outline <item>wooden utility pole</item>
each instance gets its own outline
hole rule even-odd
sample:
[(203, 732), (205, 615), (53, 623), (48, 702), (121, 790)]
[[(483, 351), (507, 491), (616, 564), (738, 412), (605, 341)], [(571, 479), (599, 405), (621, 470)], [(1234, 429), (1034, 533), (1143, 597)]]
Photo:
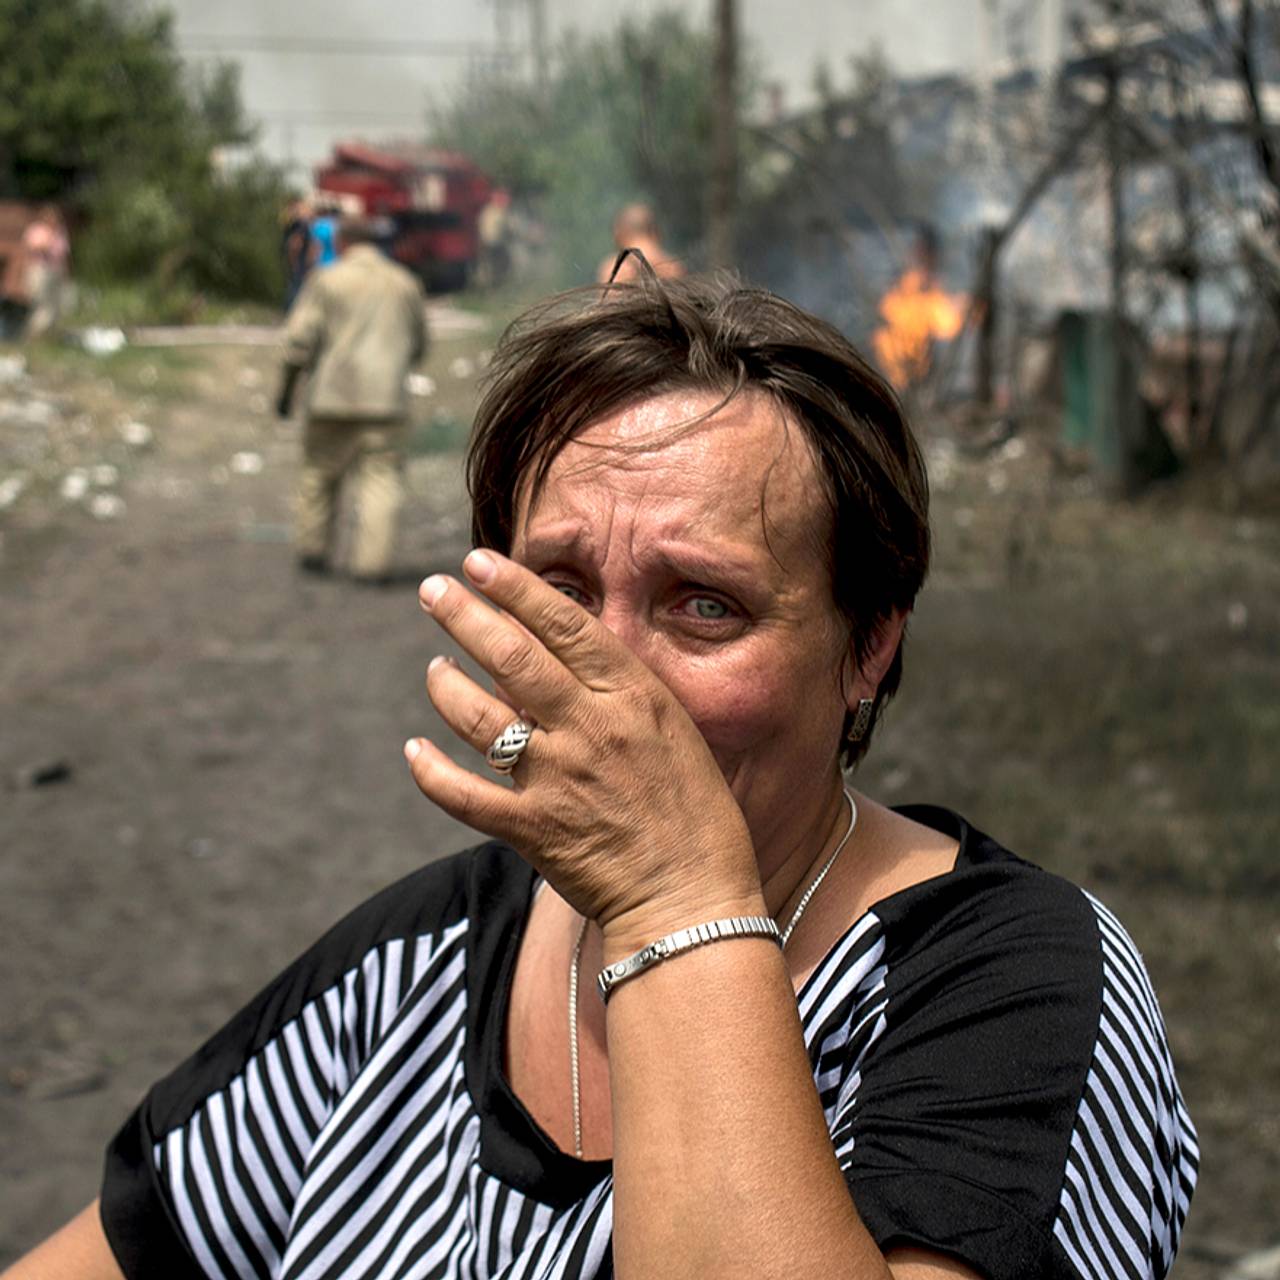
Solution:
[(528, 0), (531, 45), (533, 54), (535, 81), (539, 95), (545, 103), (549, 80), (549, 61), (546, 0)]
[(975, 395), (979, 404), (990, 405), (994, 402), (996, 321), (998, 304), (999, 260), (1005, 246), (1035, 207), (1054, 180), (1074, 164), (1081, 146), (1094, 131), (1107, 112), (1107, 104), (1103, 103), (1089, 111), (1067, 134), (1024, 191), (1003, 225), (997, 228), (987, 227), (983, 231), (976, 282), (972, 292), (970, 315), (978, 315), (977, 381)]
[[(1216, 448), (1215, 429), (1211, 419), (1207, 431), (1202, 437), (1200, 275), (1197, 222), (1194, 193), (1184, 172), (1173, 168), (1172, 173), (1181, 229), (1181, 241), (1176, 257), (1176, 273), (1182, 284), (1185, 318), (1184, 370), (1188, 439), (1193, 448), (1211, 452)], [(1189, 151), (1192, 143), (1186, 86), (1176, 62), (1171, 60), (1168, 70), (1170, 96), (1174, 111), (1174, 138), (1183, 151)]]
[(1108, 63), (1105, 75), (1107, 113), (1108, 199), (1110, 214), (1110, 308), (1116, 338), (1119, 342), (1127, 311), (1126, 289), (1127, 255), (1124, 198), (1124, 134), (1120, 92), (1120, 72), (1117, 59)]
[(1130, 419), (1138, 411), (1130, 371), (1136, 354), (1132, 348), (1127, 323), (1127, 286), (1128, 250), (1124, 191), (1126, 135), (1121, 97), (1122, 66), (1119, 54), (1114, 53), (1108, 58), (1105, 69), (1106, 139), (1110, 220), (1110, 341), (1112, 345), (1110, 397), (1111, 429), (1116, 449), (1116, 480), (1124, 492), (1134, 486), (1134, 446), (1139, 425)]
[(715, 0), (715, 44), (712, 111), (712, 147), (708, 215), (708, 246), (710, 266), (728, 268), (735, 264), (734, 231), (737, 197), (737, 55), (736, 0)]

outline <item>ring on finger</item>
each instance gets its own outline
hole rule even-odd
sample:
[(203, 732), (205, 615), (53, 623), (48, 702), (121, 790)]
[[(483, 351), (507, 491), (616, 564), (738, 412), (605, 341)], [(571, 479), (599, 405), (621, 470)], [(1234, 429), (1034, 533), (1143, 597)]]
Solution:
[(512, 773), (529, 743), (533, 730), (532, 726), (523, 719), (517, 718), (510, 722), (493, 741), (485, 753), (486, 762), (499, 774), (508, 775)]

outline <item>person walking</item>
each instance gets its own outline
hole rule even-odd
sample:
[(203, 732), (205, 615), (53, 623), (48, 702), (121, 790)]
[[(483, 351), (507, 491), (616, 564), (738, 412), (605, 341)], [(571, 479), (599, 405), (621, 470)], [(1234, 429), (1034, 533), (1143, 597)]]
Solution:
[(309, 263), (310, 267), (323, 268), (330, 266), (338, 260), (339, 254), (338, 238), (340, 225), (337, 210), (329, 200), (317, 197), (317, 203), (310, 209), (310, 222)]
[(43, 207), (23, 232), (20, 249), (20, 258), (24, 275), (22, 292), (27, 308), (20, 336), (28, 340), (40, 337), (54, 328), (62, 314), (69, 271), (70, 245), (65, 223), (59, 209), (51, 204)]
[(634, 283), (643, 272), (635, 257), (619, 257), (627, 249), (639, 251), (658, 277), (668, 279), (681, 278), (686, 270), (680, 259), (671, 255), (663, 244), (654, 210), (648, 204), (634, 203), (621, 208), (613, 221), (612, 232), (616, 251), (602, 260), (597, 270), (597, 282), (601, 284), (616, 283)]
[(312, 240), (310, 225), (310, 208), (306, 199), (298, 198), (290, 201), (282, 216), (281, 252), (286, 284), (283, 310), (287, 313), (291, 309), (301, 289), (311, 264)]
[(298, 494), (295, 537), (300, 569), (320, 574), (332, 570), (336, 505), (340, 486), (347, 476), (355, 486), (358, 518), (348, 569), (357, 580), (378, 584), (388, 580), (402, 490), (403, 461), (408, 431), (405, 376), (427, 351), (423, 292), (417, 278), (375, 248), (376, 226), (367, 220), (349, 220), (339, 226), (340, 258), (330, 269), (309, 274), (289, 316), (284, 335), (284, 371), (276, 412), (288, 418), (298, 378), (309, 372), (302, 468)]

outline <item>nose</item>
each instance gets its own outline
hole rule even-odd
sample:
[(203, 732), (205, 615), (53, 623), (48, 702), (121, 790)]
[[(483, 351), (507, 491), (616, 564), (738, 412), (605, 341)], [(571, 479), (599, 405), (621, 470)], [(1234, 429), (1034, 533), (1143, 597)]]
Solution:
[(652, 666), (650, 659), (653, 641), (653, 629), (649, 621), (635, 605), (624, 600), (606, 599), (601, 608), (599, 616), (601, 622), (628, 647), (633, 654), (647, 665)]

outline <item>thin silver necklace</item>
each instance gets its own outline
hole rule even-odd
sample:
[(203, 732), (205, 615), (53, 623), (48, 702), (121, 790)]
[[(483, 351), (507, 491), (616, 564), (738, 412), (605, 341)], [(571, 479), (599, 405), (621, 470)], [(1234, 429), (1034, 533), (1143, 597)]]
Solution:
[[(573, 950), (569, 974), (569, 997), (568, 1008), (574, 1148), (576, 1158), (583, 1159), (578, 1018), (578, 999), (580, 980), (581, 954), (589, 920), (584, 917), (578, 931)], [(831, 854), (803, 893), (786, 926), (781, 931), (781, 944), (784, 949), (814, 895), (852, 835), (858, 818), (857, 805), (852, 795), (846, 787), (844, 794), (850, 809), (850, 817), (847, 829)]]

